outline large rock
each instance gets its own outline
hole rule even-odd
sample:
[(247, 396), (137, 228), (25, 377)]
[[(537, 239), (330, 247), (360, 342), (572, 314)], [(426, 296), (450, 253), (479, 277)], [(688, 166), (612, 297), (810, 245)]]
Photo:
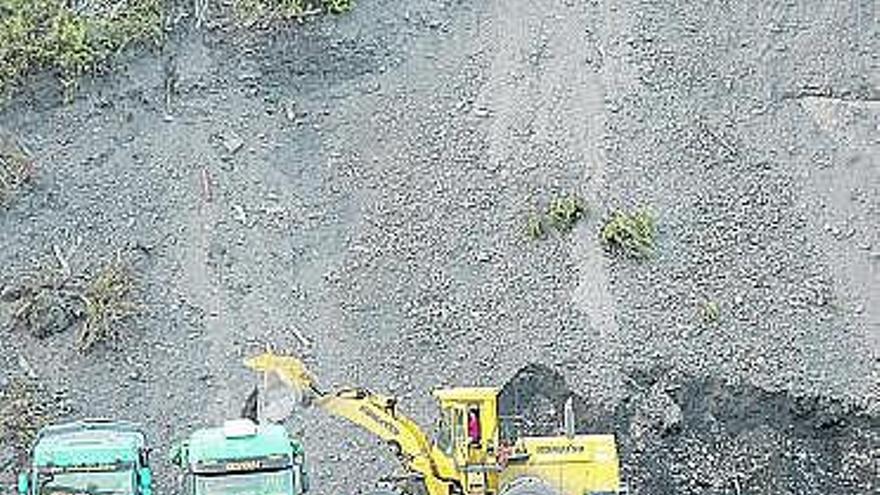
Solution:
[(639, 408), (634, 417), (630, 427), (630, 434), (637, 440), (651, 434), (662, 435), (674, 434), (679, 431), (683, 419), (681, 409), (677, 402), (671, 397), (662, 383), (657, 381), (642, 398)]

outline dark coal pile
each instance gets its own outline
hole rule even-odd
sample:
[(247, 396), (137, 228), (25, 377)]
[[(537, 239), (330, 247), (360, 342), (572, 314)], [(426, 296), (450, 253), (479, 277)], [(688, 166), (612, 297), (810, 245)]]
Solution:
[(500, 392), (498, 402), (499, 414), (502, 419), (502, 440), (511, 441), (520, 436), (529, 435), (551, 435), (557, 433), (562, 422), (562, 414), (565, 402), (572, 393), (568, 387), (563, 376), (550, 368), (536, 364), (529, 364), (523, 368), (510, 380), (506, 383)]
[[(654, 379), (638, 378), (632, 381), (625, 401), (617, 407), (613, 415), (601, 414), (602, 404), (589, 404), (567, 386), (564, 377), (553, 369), (531, 363), (518, 372), (502, 389), (498, 408), (505, 422), (504, 438), (509, 441), (521, 435), (552, 435), (560, 433), (565, 401), (573, 397), (578, 433), (614, 432), (617, 436), (627, 480), (634, 492), (655, 494), (692, 493), (745, 494), (874, 493), (877, 488), (876, 454), (880, 445), (880, 419), (856, 405), (814, 397), (797, 397), (744, 384), (731, 384), (718, 379), (688, 378), (665, 383)], [(664, 376), (660, 372), (643, 376)]]
[(744, 384), (729, 384), (717, 379), (693, 379), (679, 383), (662, 384), (657, 382), (632, 393), (629, 401), (618, 410), (617, 430), (624, 456), (623, 462), (632, 484), (639, 487), (639, 493), (717, 493), (746, 494), (875, 493), (878, 487), (875, 455), (880, 444), (880, 419), (855, 405), (814, 397), (796, 397), (787, 393), (770, 391)]

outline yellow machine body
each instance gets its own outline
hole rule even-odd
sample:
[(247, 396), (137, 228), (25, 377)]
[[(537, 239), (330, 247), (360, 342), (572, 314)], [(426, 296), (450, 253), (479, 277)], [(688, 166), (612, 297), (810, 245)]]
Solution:
[(603, 495), (621, 493), (619, 461), (614, 435), (589, 435), (523, 436), (507, 444), (502, 440), (501, 429), (506, 419), (499, 416), (498, 399), (499, 389), (492, 387), (461, 387), (435, 390), (434, 395), (439, 404), (440, 416), (433, 441), (418, 424), (398, 411), (396, 399), (363, 389), (344, 388), (328, 393), (320, 391), (303, 364), (294, 357), (266, 353), (246, 361), (246, 365), (257, 371), (275, 374), (299, 393), (309, 396), (307, 403), (320, 407), (329, 413), (346, 419), (378, 436), (391, 445), (401, 462), (414, 475), (410, 490), (418, 495), (502, 495), (519, 482), (526, 479), (541, 482), (560, 495)]
[[(578, 495), (606, 493), (618, 493), (620, 489), (619, 462), (614, 435), (565, 435), (518, 438), (512, 445), (503, 445), (500, 436), (502, 420), (498, 415), (498, 389), (493, 387), (477, 388), (454, 388), (437, 390), (433, 393), (439, 404), (441, 417), (436, 440), (440, 454), (450, 461), (453, 471), (448, 474), (458, 477), (463, 492), (469, 494), (500, 493), (517, 481), (526, 478), (540, 480), (562, 495)], [(476, 410), (479, 415), (480, 441), (474, 442), (468, 434), (468, 414)]]

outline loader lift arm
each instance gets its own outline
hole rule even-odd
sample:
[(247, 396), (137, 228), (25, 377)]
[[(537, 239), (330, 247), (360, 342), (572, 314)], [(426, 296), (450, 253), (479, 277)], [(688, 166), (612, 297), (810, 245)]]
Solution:
[(300, 396), (304, 404), (318, 407), (335, 416), (343, 418), (377, 436), (390, 445), (398, 459), (407, 468), (422, 476), (430, 494), (439, 486), (450, 485), (456, 481), (441, 476), (432, 454), (432, 444), (428, 436), (416, 422), (398, 411), (396, 399), (361, 388), (346, 387), (330, 392), (322, 391), (301, 361), (294, 357), (267, 352), (246, 360), (245, 365), (258, 372), (273, 373)]

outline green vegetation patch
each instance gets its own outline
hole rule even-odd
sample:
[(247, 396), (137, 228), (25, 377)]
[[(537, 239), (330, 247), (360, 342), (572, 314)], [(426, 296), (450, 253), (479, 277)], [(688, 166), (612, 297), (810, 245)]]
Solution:
[(639, 209), (629, 212), (615, 211), (603, 227), (601, 233), (602, 242), (611, 250), (624, 253), (634, 258), (645, 258), (652, 255), (655, 248), (656, 220), (653, 214), (646, 209)]
[(561, 231), (568, 231), (572, 229), (576, 222), (580, 219), (584, 212), (584, 207), (579, 199), (572, 197), (565, 197), (563, 198), (557, 198), (552, 201), (548, 209), (547, 217), (555, 228)]
[(96, 67), (114, 54), (135, 42), (161, 39), (166, 0), (95, 0), (74, 11), (68, 0), (0, 0), (0, 97), (6, 97), (24, 75), (37, 70), (46, 69), (56, 72), (67, 89), (72, 88), (80, 76)]
[(355, 0), (324, 0), (323, 3), (328, 12), (335, 14), (340, 14), (345, 13), (349, 11), (353, 8), (355, 4)]
[(533, 240), (537, 240), (542, 239), (546, 237), (546, 230), (545, 221), (543, 217), (538, 215), (532, 215), (528, 220), (527, 227), (526, 227), (528, 236)]
[(552, 228), (562, 233), (570, 231), (578, 221), (582, 218), (585, 213), (586, 209), (582, 201), (578, 198), (571, 196), (553, 198), (545, 213), (531, 216), (528, 220), (527, 227), (527, 233), (529, 237), (536, 240), (545, 238), (549, 230)]
[(714, 325), (719, 321), (721, 314), (720, 306), (716, 301), (708, 300), (700, 303), (698, 312), (700, 320), (704, 325)]
[(351, 10), (355, 4), (355, 0), (236, 0), (236, 9), (240, 16), (251, 23), (261, 19), (273, 19), (280, 18), (285, 19), (300, 18), (327, 13), (342, 14)]

